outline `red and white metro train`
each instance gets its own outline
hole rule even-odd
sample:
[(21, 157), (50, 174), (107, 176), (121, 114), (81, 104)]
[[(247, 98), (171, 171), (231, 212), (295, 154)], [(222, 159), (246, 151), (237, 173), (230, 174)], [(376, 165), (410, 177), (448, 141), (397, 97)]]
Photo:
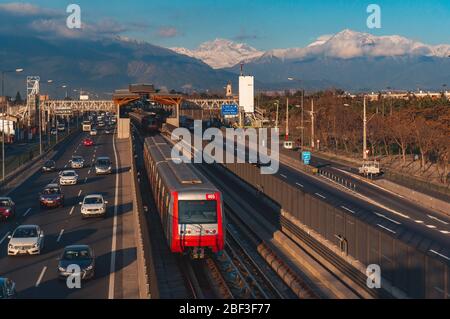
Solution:
[(156, 133), (160, 128), (160, 121), (156, 113), (150, 112), (139, 111), (129, 112), (129, 116), (132, 121), (141, 128), (144, 132), (149, 133)]
[(219, 190), (201, 174), (193, 168), (193, 164), (183, 163), (176, 164), (171, 159), (171, 145), (160, 135), (145, 138), (144, 151), (144, 158), (147, 174), (152, 188), (155, 201), (161, 220), (167, 242), (172, 252), (177, 253), (191, 254), (192, 258), (203, 258), (206, 253), (222, 251), (224, 247), (225, 235), (224, 218), (222, 196)]

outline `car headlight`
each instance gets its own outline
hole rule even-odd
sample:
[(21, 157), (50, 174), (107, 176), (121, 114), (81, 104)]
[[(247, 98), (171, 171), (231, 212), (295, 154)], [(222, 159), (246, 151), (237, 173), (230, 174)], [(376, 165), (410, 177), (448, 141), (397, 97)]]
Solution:
[(39, 244), (37, 243), (36, 242), (33, 246), (33, 248), (38, 248)]
[(11, 250), (12, 249), (15, 247), (11, 244), (8, 244), (8, 246)]
[(65, 272), (67, 270), (63, 267), (58, 267), (58, 270), (62, 272)]

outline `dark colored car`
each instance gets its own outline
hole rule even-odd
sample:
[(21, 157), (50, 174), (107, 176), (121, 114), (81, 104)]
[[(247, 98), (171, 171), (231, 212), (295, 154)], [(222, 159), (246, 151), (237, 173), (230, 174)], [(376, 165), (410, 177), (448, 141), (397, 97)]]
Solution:
[(87, 245), (71, 245), (65, 247), (61, 257), (59, 260), (58, 267), (59, 278), (63, 279), (73, 274), (76, 270), (77, 265), (80, 272), (80, 276), (82, 280), (90, 279), (94, 277), (95, 271), (95, 258), (93, 250)]
[(42, 167), (42, 171), (45, 172), (51, 172), (56, 170), (56, 165), (55, 161), (51, 160), (47, 160)]
[(11, 279), (5, 278), (0, 277), (0, 299), (12, 299), (16, 297), (16, 285)]
[(60, 186), (57, 184), (48, 184), (40, 194), (39, 200), (40, 202), (40, 206), (48, 208), (53, 207), (60, 207), (64, 206), (64, 195), (61, 190)]
[(16, 206), (12, 199), (8, 197), (0, 197), (0, 220), (6, 220), (6, 221), (14, 217), (15, 215), (16, 210)]

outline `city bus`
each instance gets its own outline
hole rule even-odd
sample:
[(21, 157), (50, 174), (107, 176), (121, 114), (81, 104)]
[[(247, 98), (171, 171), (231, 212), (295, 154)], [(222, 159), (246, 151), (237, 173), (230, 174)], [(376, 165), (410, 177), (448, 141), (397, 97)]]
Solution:
[(89, 121), (83, 121), (82, 126), (83, 131), (86, 132), (90, 132), (91, 130), (91, 122)]

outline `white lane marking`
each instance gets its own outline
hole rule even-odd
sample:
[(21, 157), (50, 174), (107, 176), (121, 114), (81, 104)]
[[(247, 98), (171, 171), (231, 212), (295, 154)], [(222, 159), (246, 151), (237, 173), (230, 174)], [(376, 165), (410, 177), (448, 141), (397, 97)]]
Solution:
[(47, 266), (44, 266), (41, 272), (35, 285), (35, 287), (38, 287), (40, 284), (47, 269)]
[(109, 274), (109, 288), (108, 299), (114, 299), (115, 277), (116, 250), (117, 221), (118, 197), (119, 179), (118, 170), (119, 172), (117, 152), (115, 142), (115, 138), (114, 134), (112, 139), (113, 143), (113, 147), (115, 159), (116, 174), (115, 183), (115, 191), (114, 208), (113, 231), (111, 251), (110, 276)]
[(296, 183), (296, 185), (303, 188), (304, 186), (302, 184), (298, 183)]
[(316, 193), (314, 194), (324, 199), (326, 199), (326, 197), (319, 193)]
[(415, 220), (416, 223), (423, 224), (424, 222), (425, 221), (419, 220)]
[(286, 179), (287, 179), (287, 176), (283, 174), (280, 174), (280, 176)]
[(354, 214), (356, 213), (352, 210), (344, 206), (339, 206), (342, 208), (352, 213), (353, 214)]
[(86, 176), (84, 182), (86, 183), (88, 178)]
[(430, 218), (435, 220), (443, 224), (448, 225), (448, 222), (446, 222), (434, 216), (428, 214), (427, 216)]
[(445, 230), (440, 230), (441, 233), (445, 234), (449, 234), (450, 232)]
[(28, 215), (31, 210), (31, 208), (28, 208), (24, 213), (23, 215), (24, 217)]
[(80, 196), (82, 192), (81, 188), (78, 194), (78, 196)]
[(72, 214), (74, 210), (75, 206), (73, 206), (70, 211), (69, 214), (69, 215), (73, 215)]
[(67, 164), (66, 165), (65, 163), (64, 168), (67, 168)]
[(91, 169), (88, 170), (88, 176), (91, 172)]
[(375, 212), (374, 212), (376, 215), (380, 217), (390, 221), (398, 225), (402, 224), (401, 223), (386, 216), (382, 214)]
[(426, 225), (426, 227), (433, 229), (438, 228), (436, 226), (432, 225)]
[(376, 225), (394, 234), (396, 234), (396, 232), (388, 228), (383, 226), (383, 225), (378, 224)]
[(430, 249), (429, 251), (433, 253), (446, 259), (446, 260), (450, 260), (450, 257), (448, 257), (442, 254), (437, 252), (434, 250)]
[(56, 241), (59, 242), (61, 238), (62, 234), (63, 236), (64, 230), (65, 229), (61, 229), (61, 230), (58, 237)]
[(0, 241), (0, 245), (4, 242), (2, 241), (6, 241), (4, 240), (9, 236), (10, 232), (8, 231), (5, 235)]
[(401, 198), (405, 198), (405, 197), (401, 195), (387, 189), (381, 186), (367, 180), (355, 174), (338, 168), (332, 167), (332, 169), (334, 169), (351, 176), (352, 177), (358, 180), (366, 183), (379, 189), (384, 191)]

